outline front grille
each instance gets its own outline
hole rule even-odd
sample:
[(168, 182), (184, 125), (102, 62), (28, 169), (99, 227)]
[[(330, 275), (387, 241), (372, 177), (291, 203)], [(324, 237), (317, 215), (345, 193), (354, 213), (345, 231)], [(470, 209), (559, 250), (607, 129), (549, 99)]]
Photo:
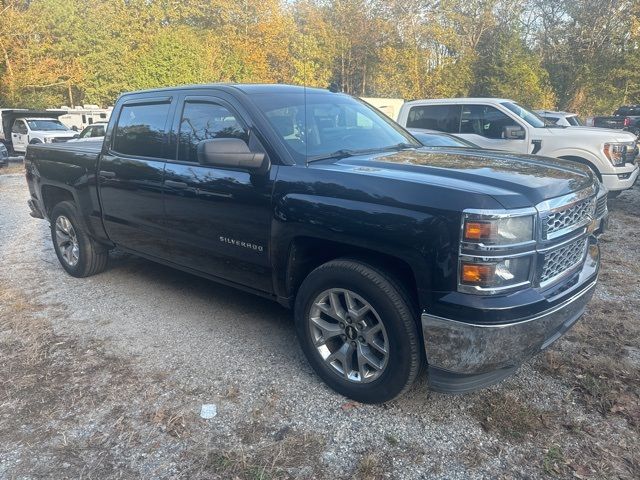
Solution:
[(64, 137), (55, 137), (52, 139), (52, 143), (61, 143), (66, 142), (71, 139), (70, 138)]
[(545, 254), (540, 279), (541, 284), (547, 283), (581, 263), (584, 257), (588, 240), (583, 238), (579, 240)]
[(594, 211), (593, 200), (586, 200), (563, 210), (557, 211), (549, 214), (544, 225), (544, 239), (551, 239), (559, 236), (569, 231), (573, 227), (578, 228), (590, 222)]
[(625, 152), (623, 156), (623, 162), (621, 163), (635, 163), (636, 157), (637, 157), (639, 152), (638, 145), (634, 143), (633, 145), (630, 145), (625, 148)]
[(599, 198), (598, 197), (596, 208), (596, 218), (600, 218), (604, 216), (606, 214), (607, 210), (607, 196), (605, 193), (605, 195)]

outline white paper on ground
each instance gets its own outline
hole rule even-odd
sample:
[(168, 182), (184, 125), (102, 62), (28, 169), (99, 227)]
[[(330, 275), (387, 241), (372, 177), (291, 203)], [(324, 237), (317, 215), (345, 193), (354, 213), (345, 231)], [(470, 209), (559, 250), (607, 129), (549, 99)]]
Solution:
[(214, 418), (217, 414), (217, 406), (214, 404), (203, 404), (201, 408), (200, 416), (204, 419), (209, 419)]

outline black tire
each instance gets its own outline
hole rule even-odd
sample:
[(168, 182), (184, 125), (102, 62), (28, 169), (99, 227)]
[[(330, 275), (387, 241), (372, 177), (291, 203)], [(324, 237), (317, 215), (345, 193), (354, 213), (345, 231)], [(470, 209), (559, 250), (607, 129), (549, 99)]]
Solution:
[[(107, 265), (108, 257), (108, 250), (104, 247), (96, 242), (87, 235), (85, 227), (79, 218), (75, 204), (69, 201), (63, 201), (54, 206), (50, 215), (51, 225), (51, 235), (56, 254), (63, 268), (71, 275), (75, 277), (87, 277), (104, 271)], [(60, 246), (56, 236), (56, 226), (61, 217), (67, 218), (73, 229), (74, 235), (77, 245), (77, 260), (74, 264), (66, 259), (62, 251), (63, 247)]]
[[(389, 401), (404, 393), (414, 383), (424, 363), (424, 357), (416, 317), (416, 309), (400, 284), (377, 268), (356, 260), (346, 259), (337, 259), (322, 265), (311, 272), (303, 282), (297, 294), (295, 304), (295, 319), (297, 334), (306, 357), (313, 368), (326, 384), (339, 393), (354, 400), (365, 403), (381, 403)], [(388, 344), (386, 365), (377, 378), (367, 383), (349, 380), (340, 374), (325, 361), (314, 344), (311, 331), (311, 310), (315, 300), (330, 289), (345, 289), (358, 295), (372, 306), (384, 327)]]

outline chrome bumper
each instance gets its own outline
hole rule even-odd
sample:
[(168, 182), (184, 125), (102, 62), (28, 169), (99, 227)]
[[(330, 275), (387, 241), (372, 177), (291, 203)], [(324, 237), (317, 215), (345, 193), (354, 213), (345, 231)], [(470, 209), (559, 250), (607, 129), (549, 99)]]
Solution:
[(563, 335), (582, 315), (595, 290), (596, 281), (592, 280), (566, 301), (538, 315), (506, 324), (493, 325), (468, 323), (439, 317), (423, 313), (421, 317), (422, 327), (431, 386), (434, 390), (460, 393), (484, 387), (497, 382), (514, 372), (522, 363), (546, 348)]

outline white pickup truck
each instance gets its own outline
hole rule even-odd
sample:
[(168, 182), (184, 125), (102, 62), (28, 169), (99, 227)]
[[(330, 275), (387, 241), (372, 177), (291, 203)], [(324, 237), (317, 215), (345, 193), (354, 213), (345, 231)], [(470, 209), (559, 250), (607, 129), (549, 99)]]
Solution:
[(510, 151), (516, 153), (527, 153), (571, 160), (588, 166), (609, 190), (612, 197), (633, 186), (639, 174), (636, 158), (638, 154), (637, 137), (630, 132), (595, 128), (567, 128), (555, 125), (551, 126), (533, 112), (508, 99), (484, 98), (456, 98), (450, 99), (417, 100), (405, 103), (399, 112), (398, 123), (413, 130), (437, 130), (452, 134), (472, 142), (484, 148)]
[(14, 121), (11, 132), (11, 139), (14, 151), (20, 153), (26, 152), (27, 145), (37, 143), (51, 143), (64, 142), (78, 136), (78, 133), (68, 128), (57, 119), (49, 118), (18, 118)]

